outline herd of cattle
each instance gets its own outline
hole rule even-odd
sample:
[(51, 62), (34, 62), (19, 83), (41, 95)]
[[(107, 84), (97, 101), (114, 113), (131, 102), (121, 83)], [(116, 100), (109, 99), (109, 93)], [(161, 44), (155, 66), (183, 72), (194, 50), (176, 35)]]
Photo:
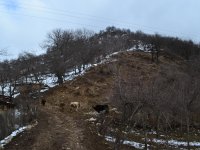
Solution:
[[(108, 113), (109, 111), (109, 106), (106, 104), (104, 104), (100, 105), (102, 104), (98, 104), (91, 107), (97, 112), (100, 113)], [(75, 110), (78, 111), (78, 109), (79, 109), (81, 105), (80, 106), (80, 102), (70, 102), (70, 108)], [(43, 99), (42, 98), (41, 103), (44, 107), (46, 102), (46, 101), (47, 100)], [(63, 102), (62, 104), (61, 102), (60, 107), (63, 108), (65, 104)]]
[[(0, 108), (3, 109), (6, 107), (7, 108), (14, 108), (15, 106), (15, 104), (11, 102), (11, 101), (10, 97), (6, 96), (0, 95)], [(91, 107), (97, 112), (100, 113), (108, 113), (109, 111), (109, 106), (106, 104), (98, 104)], [(76, 110), (77, 112), (80, 107), (80, 102), (70, 102), (70, 108)], [(44, 107), (46, 103), (46, 101), (47, 100), (43, 99), (42, 98), (41, 103)], [(66, 105), (63, 103), (61, 104), (60, 105), (61, 109), (62, 108)]]

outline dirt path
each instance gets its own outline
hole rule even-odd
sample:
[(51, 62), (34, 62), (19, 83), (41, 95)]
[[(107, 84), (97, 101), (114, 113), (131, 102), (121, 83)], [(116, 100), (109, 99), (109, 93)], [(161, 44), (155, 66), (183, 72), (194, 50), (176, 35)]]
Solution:
[[(107, 97), (111, 88), (112, 83), (113, 79), (108, 72), (98, 74), (101, 72), (93, 68), (92, 70), (84, 75), (87, 77), (77, 77), (76, 80), (67, 82), (64, 85), (55, 87), (49, 90), (41, 96), (47, 101), (45, 106), (38, 105), (38, 114), (37, 118), (38, 122), (38, 125), (30, 130), (25, 132), (14, 138), (12, 142), (8, 144), (5, 148), (5, 150), (104, 150), (111, 149), (109, 144), (105, 141), (104, 137), (99, 136), (96, 126), (92, 122), (86, 121), (94, 116), (91, 115), (85, 115), (92, 109), (92, 105), (100, 103), (107, 102)], [(72, 101), (80, 102), (81, 106), (78, 111), (71, 111), (70, 102), (74, 102)], [(63, 113), (61, 110), (61, 106), (64, 102)]]
[(69, 150), (85, 150), (86, 148), (83, 143), (83, 134), (82, 129), (77, 126), (77, 124), (76, 120), (72, 117), (61, 112), (55, 108), (54, 108), (50, 106), (48, 107), (41, 107), (39, 108), (38, 121), (39, 122), (37, 126), (29, 131), (27, 131), (16, 138), (9, 144), (4, 148), (7, 150), (28, 150), (26, 149), (33, 150)]

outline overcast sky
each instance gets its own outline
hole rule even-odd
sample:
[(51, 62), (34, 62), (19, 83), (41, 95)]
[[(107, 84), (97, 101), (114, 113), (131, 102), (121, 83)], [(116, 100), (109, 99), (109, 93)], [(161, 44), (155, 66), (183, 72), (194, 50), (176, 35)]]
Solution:
[(47, 33), (57, 28), (68, 29), (85, 28), (97, 31), (104, 29), (108, 26), (114, 26), (122, 28), (128, 28), (133, 31), (140, 30), (147, 33), (159, 33), (163, 35), (177, 36), (186, 39), (191, 39), (199, 43), (200, 41), (200, 0), (0, 0), (0, 49), (5, 49), (8, 51), (9, 57), (17, 57), (20, 52), (29, 51), (38, 54), (42, 52), (40, 45), (46, 38)]

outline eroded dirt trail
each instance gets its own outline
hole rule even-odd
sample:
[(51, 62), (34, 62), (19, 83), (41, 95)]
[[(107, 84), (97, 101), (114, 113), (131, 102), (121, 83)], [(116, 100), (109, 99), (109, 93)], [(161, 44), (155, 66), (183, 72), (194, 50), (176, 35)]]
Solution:
[(29, 131), (27, 131), (19, 136), (8, 145), (7, 145), (5, 149), (10, 150), (28, 150), (26, 149), (33, 150), (65, 150), (69, 149), (74, 150), (84, 150), (86, 149), (82, 142), (83, 138), (83, 134), (82, 129), (78, 128), (76, 120), (75, 121), (74, 118), (61, 112), (57, 109), (51, 106), (45, 107), (40, 106), (39, 111), (38, 122), (39, 122), (37, 126)]
[[(109, 68), (100, 67), (99, 71), (93, 68), (85, 75), (86, 77), (81, 76), (72, 81), (66, 82), (64, 85), (55, 87), (51, 89), (44, 93), (41, 97), (47, 101), (45, 107), (40, 104), (40, 100), (38, 100), (38, 113), (37, 117), (38, 125), (30, 130), (25, 132), (14, 138), (12, 142), (5, 147), (5, 150), (102, 150), (111, 149), (109, 144), (105, 141), (103, 137), (100, 137), (93, 122), (86, 121), (94, 116), (86, 114), (93, 110), (92, 105), (108, 102), (108, 98), (109, 91), (113, 82), (113, 78), (109, 72)], [(70, 102), (80, 102), (80, 107), (78, 111), (72, 109), (71, 111)]]

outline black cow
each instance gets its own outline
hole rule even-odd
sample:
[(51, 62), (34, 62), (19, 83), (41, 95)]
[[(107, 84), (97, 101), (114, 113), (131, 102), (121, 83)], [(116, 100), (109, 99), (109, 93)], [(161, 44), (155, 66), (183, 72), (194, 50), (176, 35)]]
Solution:
[(43, 99), (42, 98), (41, 103), (44, 107), (46, 102), (46, 101), (47, 100)]
[(99, 113), (108, 113), (109, 111), (109, 106), (107, 105), (97, 105), (93, 106), (93, 109)]
[(15, 106), (15, 104), (10, 100), (12, 100), (10, 96), (0, 95), (0, 106), (1, 104), (4, 109), (4, 106), (8, 108), (9, 109), (10, 108), (14, 108)]
[(11, 100), (12, 100), (10, 96), (0, 95), (0, 100), (3, 101), (7, 102), (11, 102)]
[(15, 104), (13, 103), (0, 100), (0, 106), (1, 104), (4, 108), (4, 106), (10, 109), (10, 108), (14, 108), (15, 106)]

